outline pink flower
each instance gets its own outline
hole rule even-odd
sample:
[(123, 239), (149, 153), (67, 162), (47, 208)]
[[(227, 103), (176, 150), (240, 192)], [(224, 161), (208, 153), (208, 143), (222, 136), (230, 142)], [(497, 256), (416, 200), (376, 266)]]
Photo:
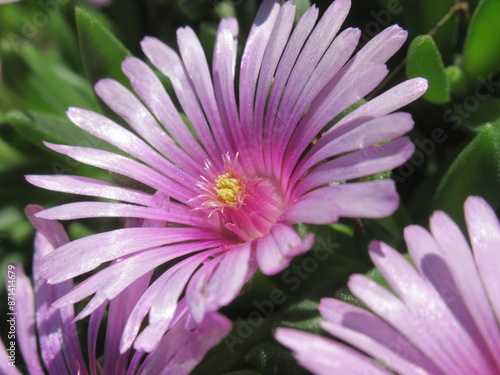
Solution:
[[(68, 242), (68, 238), (61, 225), (57, 222), (40, 219), (32, 216), (44, 208), (37, 206), (28, 206), (27, 211), (28, 216), (37, 230), (33, 266), (34, 290), (20, 265), (9, 265), (6, 272), (6, 284), (14, 296), (13, 314), (7, 316), (14, 320), (14, 331), (9, 331), (7, 348), (0, 339), (0, 373), (4, 375), (17, 375), (27, 373), (37, 375), (46, 373), (50, 375), (69, 374), (153, 374), (188, 374), (201, 360), (209, 349), (218, 344), (231, 329), (231, 324), (228, 319), (216, 312), (207, 314), (202, 322), (195, 327), (191, 327), (188, 322), (189, 318), (186, 309), (180, 309), (171, 330), (161, 338), (158, 347), (149, 353), (131, 350), (120, 352), (119, 344), (124, 326), (134, 306), (148, 287), (149, 278), (140, 277), (109, 303), (104, 303), (91, 314), (87, 334), (87, 347), (80, 347), (81, 330), (74, 322), (75, 315), (73, 306), (69, 305), (57, 310), (50, 305), (71, 290), (73, 283), (70, 279), (56, 285), (50, 285), (40, 277), (39, 268), (41, 259), (58, 247)], [(97, 341), (103, 338), (98, 334), (105, 311), (108, 313), (104, 343), (104, 353), (97, 353)], [(21, 352), (24, 360), (26, 372), (20, 364)], [(85, 362), (83, 353), (86, 348), (88, 360)]]
[(303, 366), (316, 374), (348, 373), (353, 374), (387, 374), (391, 373), (374, 362), (370, 357), (379, 361), (397, 374), (422, 374), (443, 375), (466, 374), (495, 375), (500, 373), (500, 224), (493, 210), (481, 197), (469, 197), (465, 203), (465, 215), (472, 249), (456, 224), (443, 212), (435, 212), (430, 221), (431, 233), (419, 226), (408, 226), (405, 231), (405, 239), (415, 267), (388, 245), (378, 242), (372, 243), (369, 250), (371, 258), (391, 287), (393, 293), (363, 275), (353, 275), (349, 281), (349, 289), (374, 312), (330, 298), (322, 299), (319, 309), (325, 320), (321, 324), (325, 330), (358, 350), (341, 343), (302, 332), (281, 328), (276, 333), (276, 338), (294, 351), (294, 355)]
[[(391, 215), (398, 206), (398, 197), (392, 180), (354, 182), (359, 178), (390, 170), (404, 163), (415, 149), (408, 138), (398, 138), (414, 126), (408, 113), (391, 113), (421, 96), (428, 85), (422, 78), (406, 81), (366, 103), (324, 131), (327, 123), (376, 88), (388, 73), (385, 63), (404, 43), (407, 33), (395, 25), (386, 29), (352, 57), (360, 36), (359, 29), (347, 29), (337, 35), (350, 7), (350, 0), (336, 0), (316, 25), (318, 11), (314, 6), (306, 11), (294, 29), (295, 5), (266, 0), (259, 10), (245, 46), (239, 70), (238, 98), (235, 87), (237, 24), (235, 19), (222, 19), (218, 30), (211, 73), (201, 45), (192, 28), (180, 28), (177, 33), (180, 55), (155, 38), (147, 37), (142, 42), (143, 51), (157, 69), (168, 77), (189, 123), (188, 127), (154, 72), (141, 60), (130, 56), (121, 66), (138, 97), (112, 79), (101, 80), (95, 87), (97, 94), (113, 111), (125, 119), (132, 130), (128, 130), (99, 114), (87, 110), (71, 108), (67, 115), (76, 125), (119, 149), (128, 156), (92, 148), (47, 144), (51, 149), (77, 160), (127, 177), (149, 187), (149, 192), (77, 176), (28, 176), (29, 182), (47, 189), (121, 201), (121, 203), (93, 202), (73, 203), (49, 209), (38, 214), (40, 218), (66, 220), (93, 217), (129, 217), (144, 220), (146, 224), (94, 235), (61, 246), (41, 261), (40, 274), (51, 283), (58, 283), (93, 270), (107, 261), (113, 263), (87, 279), (55, 303), (58, 308), (96, 294), (76, 318), (82, 318), (116, 296), (139, 277), (152, 274), (156, 267), (171, 262), (175, 263), (149, 286), (131, 313), (122, 340), (122, 350), (127, 350), (135, 340), (135, 349), (152, 350), (169, 327), (177, 310), (185, 303), (195, 322), (201, 322), (207, 314), (231, 302), (258, 267), (268, 275), (282, 271), (296, 255), (306, 252), (314, 244), (312, 235), (301, 238), (292, 224), (299, 223), (325, 224), (337, 221), (341, 216), (375, 218)], [(149, 312), (149, 324), (136, 339), (141, 323)]]

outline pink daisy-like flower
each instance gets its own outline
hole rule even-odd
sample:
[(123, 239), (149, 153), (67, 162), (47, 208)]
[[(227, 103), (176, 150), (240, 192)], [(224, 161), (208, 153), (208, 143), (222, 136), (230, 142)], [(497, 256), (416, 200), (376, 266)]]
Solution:
[[(71, 290), (73, 283), (70, 279), (56, 285), (50, 285), (40, 276), (39, 269), (41, 259), (56, 248), (68, 242), (68, 237), (59, 223), (37, 218), (32, 216), (44, 208), (37, 206), (28, 206), (26, 213), (37, 230), (33, 266), (34, 289), (19, 264), (8, 265), (6, 272), (6, 284), (13, 296), (8, 323), (12, 328), (7, 336), (7, 347), (0, 341), (0, 373), (4, 375), (18, 375), (28, 373), (32, 375), (91, 374), (126, 374), (130, 375), (153, 374), (188, 374), (201, 361), (208, 350), (219, 343), (232, 327), (228, 319), (216, 312), (207, 314), (202, 322), (194, 327), (189, 326), (189, 315), (186, 309), (180, 309), (174, 318), (171, 330), (162, 337), (157, 348), (149, 353), (131, 350), (120, 352), (119, 344), (124, 326), (135, 304), (148, 287), (149, 278), (140, 277), (109, 303), (105, 303), (91, 314), (87, 333), (87, 348), (80, 346), (81, 330), (74, 322), (75, 313), (72, 304), (57, 310), (50, 305)], [(105, 313), (107, 313), (107, 322), (102, 354), (98, 354), (97, 343), (100, 338), (99, 331)], [(25, 363), (24, 367), (20, 365), (20, 356), (21, 352)], [(84, 351), (87, 351), (88, 360), (84, 361)]]
[[(326, 298), (321, 301), (319, 309), (324, 318), (321, 326), (331, 334), (351, 345), (359, 351), (338, 342), (290, 329), (280, 328), (276, 333), (276, 338), (294, 351), (294, 355), (303, 366), (316, 374), (346, 373), (351, 374), (390, 374), (390, 369), (398, 374), (460, 375), (465, 374), (500, 375), (500, 223), (493, 210), (481, 197), (469, 197), (465, 203), (465, 215), (472, 249), (456, 224), (444, 212), (436, 212), (430, 219), (430, 232), (419, 226), (408, 226), (405, 231), (405, 239), (416, 269), (399, 253), (384, 243), (372, 242), (369, 251), (373, 262), (390, 285), (393, 293), (363, 275), (353, 275), (349, 281), (349, 290), (374, 312), (334, 299)], [(372, 358), (382, 363), (388, 370), (375, 363)]]
[[(360, 36), (360, 30), (349, 28), (337, 34), (350, 8), (350, 0), (336, 0), (317, 23), (318, 9), (309, 8), (294, 27), (295, 5), (267, 0), (260, 7), (245, 46), (239, 70), (238, 98), (235, 89), (237, 23), (235, 19), (222, 19), (217, 33), (211, 73), (201, 43), (189, 27), (178, 29), (179, 54), (155, 38), (147, 37), (142, 42), (143, 51), (157, 69), (170, 79), (178, 101), (189, 122), (187, 126), (153, 70), (138, 58), (127, 58), (121, 66), (138, 97), (117, 82), (108, 78), (98, 82), (95, 89), (100, 98), (129, 124), (131, 131), (94, 112), (73, 108), (68, 111), (69, 118), (79, 127), (122, 150), (127, 156), (91, 148), (48, 144), (51, 149), (77, 160), (127, 177), (151, 188), (152, 193), (78, 176), (27, 176), (32, 184), (53, 190), (116, 200), (123, 203), (81, 202), (55, 207), (39, 213), (37, 217), (63, 220), (106, 216), (142, 218), (148, 221), (148, 226), (126, 228), (90, 236), (61, 246), (41, 261), (40, 274), (51, 283), (57, 283), (90, 271), (106, 262), (113, 262), (83, 282), (55, 303), (59, 307), (94, 296), (76, 318), (83, 318), (143, 275), (150, 275), (157, 266), (173, 261), (177, 262), (152, 283), (135, 306), (126, 325), (121, 345), (125, 351), (135, 342), (135, 349), (152, 350), (169, 327), (181, 300), (185, 302), (195, 322), (201, 322), (206, 314), (230, 303), (259, 266), (264, 274), (274, 274), (284, 269), (295, 256), (308, 250), (313, 244), (312, 234), (302, 239), (292, 225), (299, 222), (322, 224), (334, 222), (340, 217), (380, 218), (389, 215), (398, 207), (398, 197), (392, 180), (355, 182), (359, 178), (393, 169), (406, 161), (415, 149), (408, 138), (398, 138), (414, 126), (408, 113), (390, 113), (415, 100), (427, 89), (426, 80), (419, 79), (407, 81), (367, 102), (325, 131), (327, 123), (376, 88), (388, 73), (385, 63), (404, 43), (407, 33), (397, 26), (387, 28), (353, 56)], [(137, 336), (143, 320), (149, 312), (148, 326)]]

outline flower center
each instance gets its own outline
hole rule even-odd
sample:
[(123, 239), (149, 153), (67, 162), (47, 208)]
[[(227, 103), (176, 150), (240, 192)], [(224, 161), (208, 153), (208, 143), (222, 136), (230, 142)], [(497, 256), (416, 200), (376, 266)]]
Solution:
[(218, 170), (208, 161), (204, 162), (206, 173), (197, 184), (202, 193), (191, 200), (194, 209), (205, 211), (209, 219), (213, 217), (215, 225), (225, 231), (229, 231), (243, 241), (248, 241), (261, 236), (267, 234), (272, 226), (287, 207), (287, 201), (278, 183), (274, 179), (267, 176), (257, 175), (249, 173), (237, 163), (237, 155), (233, 160), (227, 155), (223, 155), (224, 167)]
[(237, 203), (241, 203), (242, 197), (244, 193), (244, 188), (238, 179), (234, 178), (230, 173), (225, 173), (217, 177), (214, 188), (217, 194), (218, 199), (220, 202), (229, 206), (233, 206)]

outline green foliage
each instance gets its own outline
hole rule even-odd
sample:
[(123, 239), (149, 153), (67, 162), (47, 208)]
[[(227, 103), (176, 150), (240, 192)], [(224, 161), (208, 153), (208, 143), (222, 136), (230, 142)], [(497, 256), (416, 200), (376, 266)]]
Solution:
[(500, 46), (498, 42), (498, 35), (500, 35), (500, 23), (498, 18), (500, 13), (500, 2), (496, 0), (481, 0), (472, 17), (463, 48), (463, 58), (462, 65), (469, 78), (474, 81), (478, 81), (478, 77), (487, 77), (500, 71)]
[(500, 207), (500, 120), (494, 123), (486, 124), (474, 139), (465, 147), (452, 164), (438, 186), (434, 200), (434, 208), (445, 211), (458, 223), (464, 228), (463, 202), (470, 195), (476, 195), (484, 197), (494, 208)]
[(428, 35), (423, 35), (414, 39), (411, 43), (408, 50), (407, 57), (406, 70), (408, 78), (423, 77), (428, 80), (428, 89), (422, 97), (433, 103), (440, 104), (447, 103), (450, 99), (450, 93), (449, 83), (439, 51), (432, 37)]
[(75, 12), (80, 49), (86, 75), (89, 81), (94, 84), (99, 80), (103, 78), (112, 78), (129, 87), (130, 85), (127, 78), (121, 70), (121, 63), (126, 57), (132, 55), (127, 49), (102, 22), (93, 13), (81, 8), (77, 8)]

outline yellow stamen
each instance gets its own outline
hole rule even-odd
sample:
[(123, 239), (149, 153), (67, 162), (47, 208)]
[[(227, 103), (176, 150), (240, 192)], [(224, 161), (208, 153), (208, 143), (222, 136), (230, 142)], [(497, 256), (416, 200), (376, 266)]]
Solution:
[(218, 176), (216, 183), (215, 190), (217, 194), (220, 201), (230, 206), (232, 206), (238, 203), (241, 194), (238, 194), (243, 188), (238, 179), (234, 178), (230, 173), (226, 173)]

